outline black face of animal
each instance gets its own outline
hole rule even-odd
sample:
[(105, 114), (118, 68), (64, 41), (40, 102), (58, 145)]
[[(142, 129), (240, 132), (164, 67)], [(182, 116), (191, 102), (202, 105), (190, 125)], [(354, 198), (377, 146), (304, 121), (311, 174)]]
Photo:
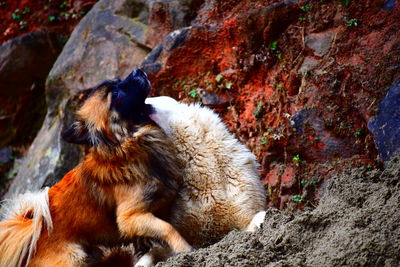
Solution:
[(63, 133), (63, 139), (71, 143), (84, 144), (92, 146), (109, 145), (114, 145), (120, 143), (134, 131), (136, 127), (150, 122), (149, 116), (152, 112), (152, 106), (145, 104), (145, 100), (150, 91), (151, 86), (146, 74), (141, 69), (136, 69), (123, 80), (117, 79), (105, 81), (95, 88), (94, 88), (77, 113), (78, 119)]
[(149, 114), (145, 114), (150, 110), (147, 110), (149, 106), (146, 106), (144, 102), (149, 93), (151, 88), (150, 83), (147, 77), (146, 73), (139, 69), (135, 69), (125, 80), (117, 82), (110, 86), (112, 96), (111, 103), (111, 108), (115, 110), (119, 115), (121, 119), (132, 122), (136, 124), (139, 124), (147, 120)]

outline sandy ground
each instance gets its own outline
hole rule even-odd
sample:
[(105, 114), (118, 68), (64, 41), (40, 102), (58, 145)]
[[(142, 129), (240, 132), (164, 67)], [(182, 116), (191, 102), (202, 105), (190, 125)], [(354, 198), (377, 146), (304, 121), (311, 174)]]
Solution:
[(318, 207), (313, 211), (293, 213), (270, 208), (267, 212), (267, 217), (261, 229), (254, 233), (248, 233), (233, 231), (218, 243), (192, 253), (180, 254), (164, 263), (160, 263), (156, 266), (309, 266), (400, 266), (400, 163), (398, 157), (387, 164), (384, 170), (373, 170), (359, 169), (345, 170), (342, 175), (332, 178), (324, 190), (324, 194)]

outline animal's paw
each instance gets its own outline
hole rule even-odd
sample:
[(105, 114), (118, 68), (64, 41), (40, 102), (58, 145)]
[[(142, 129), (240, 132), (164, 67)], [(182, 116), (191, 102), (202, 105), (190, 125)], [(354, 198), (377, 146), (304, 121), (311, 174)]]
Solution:
[(262, 227), (261, 226), (264, 221), (266, 215), (266, 211), (260, 211), (255, 215), (245, 231), (254, 232), (258, 229)]
[(146, 253), (146, 254), (142, 256), (134, 266), (135, 267), (151, 267), (155, 265), (154, 262), (153, 255), (150, 253)]

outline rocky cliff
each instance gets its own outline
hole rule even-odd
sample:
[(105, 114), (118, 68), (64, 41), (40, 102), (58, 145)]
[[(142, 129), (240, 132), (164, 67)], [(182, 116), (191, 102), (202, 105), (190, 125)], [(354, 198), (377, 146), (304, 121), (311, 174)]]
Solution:
[(60, 141), (60, 133), (79, 100), (79, 94), (107, 78), (123, 77), (132, 69), (139, 66), (149, 72), (153, 87), (152, 95), (169, 95), (180, 100), (190, 102), (199, 101), (217, 111), (237, 137), (249, 146), (261, 162), (262, 179), (268, 189), (270, 206), (295, 209), (316, 206), (326, 179), (352, 166), (363, 166), (367, 168), (380, 168), (383, 160), (389, 160), (398, 148), (399, 120), (398, 110), (400, 29), (398, 20), (399, 4), (394, 1), (293, 1), (214, 1), (188, 0), (184, 1), (104, 0), (98, 2), (76, 27), (48, 76), (46, 86), (47, 115), (42, 127), (10, 188), (8, 195), (53, 183), (78, 162), (80, 151)]
[[(191, 264), (243, 266), (330, 265), (398, 265), (398, 189), (399, 172), (397, 159), (392, 159), (400, 147), (400, 4), (397, 0), (322, 0), (318, 1), (294, 0), (223, 0), (100, 0), (79, 23), (64, 46), (65, 37), (41, 29), (5, 42), (0, 47), (0, 90), (2, 107), (0, 114), (0, 171), (7, 171), (13, 162), (15, 141), (27, 150), (8, 176), (16, 176), (11, 182), (6, 197), (54, 183), (78, 163), (84, 153), (76, 146), (61, 141), (60, 133), (73, 120), (73, 113), (86, 91), (105, 79), (126, 76), (133, 68), (140, 67), (147, 71), (153, 85), (152, 95), (168, 95), (185, 102), (200, 102), (218, 112), (231, 131), (256, 154), (261, 165), (261, 175), (268, 192), (268, 204), (283, 210), (307, 210), (300, 214), (270, 209), (263, 229), (253, 235), (235, 232), (214, 246), (193, 254), (185, 254), (166, 262), (167, 266), (187, 266)], [(56, 10), (64, 2), (57, 2)]]

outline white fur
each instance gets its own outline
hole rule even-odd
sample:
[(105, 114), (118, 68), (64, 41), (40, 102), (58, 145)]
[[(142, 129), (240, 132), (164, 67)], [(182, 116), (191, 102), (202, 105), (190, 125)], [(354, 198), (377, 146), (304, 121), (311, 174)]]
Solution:
[(173, 209), (173, 224), (179, 229), (189, 229), (191, 225), (203, 225), (199, 232), (204, 233), (204, 239), (213, 234), (218, 235), (219, 231), (225, 228), (246, 230), (248, 227), (253, 228), (260, 224), (260, 215), (256, 218), (257, 223), (249, 225), (255, 215), (265, 210), (266, 201), (264, 189), (258, 173), (258, 164), (253, 153), (236, 139), (227, 129), (216, 113), (208, 108), (195, 104), (190, 105), (178, 102), (168, 97), (147, 98), (146, 103), (152, 105), (156, 111), (150, 116), (165, 132), (173, 141), (177, 148), (179, 156), (186, 164), (183, 190), (179, 192), (179, 197)]
[(255, 215), (250, 223), (247, 227), (246, 231), (250, 232), (254, 232), (261, 227), (265, 219), (266, 213), (266, 211), (260, 211)]
[[(36, 248), (36, 245), (43, 227), (46, 227), (49, 233), (52, 229), (52, 221), (49, 207), (48, 188), (46, 188), (41, 191), (36, 193), (31, 193), (29, 192), (18, 196), (16, 199), (4, 201), (1, 211), (2, 224), (5, 226), (0, 227), (0, 250), (2, 257), (0, 257), (0, 266), (21, 266), (25, 258), (27, 266)], [(27, 213), (32, 213), (31, 224), (21, 223), (22, 219)], [(22, 228), (26, 231), (15, 231), (15, 228)]]
[(147, 267), (154, 266), (154, 262), (153, 255), (150, 253), (146, 253), (146, 254), (142, 256), (134, 266), (135, 267)]

